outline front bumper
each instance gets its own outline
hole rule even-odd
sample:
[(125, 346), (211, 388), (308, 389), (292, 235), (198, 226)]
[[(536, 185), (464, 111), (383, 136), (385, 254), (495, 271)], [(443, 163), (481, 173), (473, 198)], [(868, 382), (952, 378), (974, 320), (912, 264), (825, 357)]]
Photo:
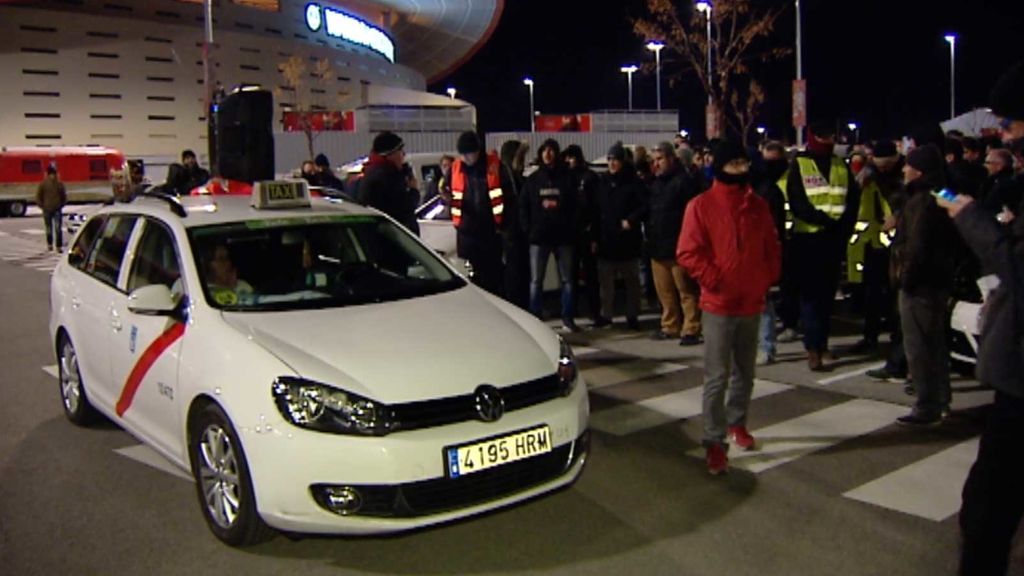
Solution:
[[(312, 533), (369, 534), (403, 531), (462, 518), (513, 504), (571, 484), (581, 474), (590, 448), (587, 427), (589, 408), (585, 384), (581, 379), (570, 396), (506, 414), (498, 423), (471, 421), (379, 437), (356, 437), (314, 432), (297, 428), (279, 419), (263, 418), (261, 426), (238, 426), (249, 463), (259, 514), (269, 526), (288, 531)], [(533, 427), (544, 423), (550, 428), (552, 449), (549, 453), (453, 479), (446, 477), (444, 448)], [(357, 512), (343, 516), (329, 510), (317, 493), (324, 486), (353, 488), (363, 503)]]

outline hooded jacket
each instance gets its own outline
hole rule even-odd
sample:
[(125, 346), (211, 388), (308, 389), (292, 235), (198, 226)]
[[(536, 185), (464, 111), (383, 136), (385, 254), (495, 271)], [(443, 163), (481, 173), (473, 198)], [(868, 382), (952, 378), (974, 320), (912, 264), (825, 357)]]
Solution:
[(527, 235), (530, 244), (550, 246), (571, 245), (575, 243), (578, 204), (575, 190), (570, 190), (565, 168), (556, 160), (555, 164), (549, 167), (541, 163), (539, 168), (527, 178), (519, 205), (520, 225)]
[(726, 316), (751, 316), (763, 313), (767, 291), (778, 280), (781, 270), (781, 250), (771, 213), (767, 202), (755, 194), (749, 186), (723, 184), (716, 179), (709, 190), (692, 200), (686, 209), (676, 253), (678, 262), (701, 286), (700, 309), (711, 313)]
[(952, 222), (943, 209), (937, 205), (930, 191), (938, 189), (942, 185), (932, 186), (921, 179), (908, 183), (909, 197), (897, 223), (897, 235), (894, 241), (893, 252), (896, 258), (899, 285), (902, 290), (913, 295), (921, 295), (927, 293), (948, 293), (952, 287), (956, 257), (962, 245)]

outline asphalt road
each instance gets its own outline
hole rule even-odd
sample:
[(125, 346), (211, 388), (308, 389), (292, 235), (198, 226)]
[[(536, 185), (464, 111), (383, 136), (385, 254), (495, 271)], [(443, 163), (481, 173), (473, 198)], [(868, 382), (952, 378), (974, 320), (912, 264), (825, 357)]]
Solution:
[[(591, 389), (593, 450), (587, 470), (573, 487), (507, 510), (440, 527), (392, 537), (279, 537), (269, 543), (241, 550), (224, 547), (205, 528), (191, 481), (165, 469), (167, 465), (111, 422), (82, 430), (65, 421), (59, 405), (53, 348), (47, 337), (49, 269), (57, 256), (46, 254), (39, 219), (0, 220), (0, 518), (0, 574), (539, 574), (870, 574), (931, 575), (954, 574), (957, 560), (959, 488), (974, 456), (989, 393), (970, 380), (955, 381), (954, 418), (938, 429), (906, 430), (892, 423), (910, 401), (898, 384), (872, 382), (862, 372), (879, 361), (861, 357), (841, 358), (829, 374), (808, 373), (795, 343), (782, 346), (782, 362), (759, 371), (749, 426), (762, 443), (759, 452), (733, 455), (733, 469), (725, 478), (707, 475), (700, 448), (701, 349), (645, 339), (657, 322), (648, 314), (641, 334), (615, 328), (570, 335)], [(1024, 546), (1018, 537), (1013, 574), (1024, 574)], [(853, 342), (853, 335), (836, 339), (839, 344)]]

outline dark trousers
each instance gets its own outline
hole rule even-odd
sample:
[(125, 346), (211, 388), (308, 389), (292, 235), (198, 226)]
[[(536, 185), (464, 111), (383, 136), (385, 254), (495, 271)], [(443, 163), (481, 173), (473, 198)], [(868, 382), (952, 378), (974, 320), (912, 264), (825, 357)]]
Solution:
[(63, 248), (62, 227), (63, 223), (62, 216), (62, 209), (59, 208), (52, 212), (44, 212), (43, 215), (45, 227), (47, 246), (59, 249)]
[(889, 304), (892, 311), (892, 330), (890, 338), (891, 344), (885, 366), (886, 371), (891, 375), (902, 376), (906, 376), (909, 370), (903, 340), (902, 320), (899, 311), (898, 298), (899, 290), (891, 286), (891, 293), (889, 297)]
[(488, 292), (501, 297), (504, 293), (503, 287), (504, 283), (503, 278), (502, 246), (500, 237), (496, 236), (487, 242), (482, 241), (478, 242), (466, 258), (472, 269), (471, 281)]
[(796, 330), (799, 322), (800, 314), (800, 294), (797, 274), (798, 270), (795, 261), (792, 242), (786, 241), (783, 246), (782, 275), (780, 281), (780, 291), (778, 311), (780, 319), (784, 328)]
[(864, 339), (872, 342), (877, 342), (879, 335), (884, 329), (882, 319), (890, 317), (889, 272), (889, 249), (875, 249), (868, 246), (865, 251), (863, 278), (863, 285), (864, 297), (863, 310), (865, 322), (864, 327)]
[(522, 235), (515, 235), (509, 234), (504, 241), (504, 291), (506, 300), (524, 310), (529, 310), (530, 269), (529, 246), (526, 237)]
[(899, 302), (905, 351), (914, 387), (917, 393), (914, 412), (925, 417), (934, 417), (939, 415), (943, 409), (949, 406), (951, 399), (951, 391), (949, 375), (949, 355), (946, 337), (947, 316), (946, 312), (947, 292), (925, 292), (915, 295), (900, 291)]
[(800, 316), (804, 331), (804, 349), (822, 352), (828, 349), (828, 339), (830, 328), (830, 321), (840, 274), (841, 255), (846, 245), (836, 240), (836, 235), (828, 232), (794, 234), (790, 241), (793, 246), (800, 301)]
[[(587, 302), (587, 310), (590, 318), (595, 321), (600, 317), (601, 302), (600, 298), (599, 275), (597, 259), (591, 250), (589, 241), (577, 242), (574, 269), (576, 273), (575, 282), (576, 310), (580, 311), (579, 301), (585, 295)], [(580, 288), (582, 283), (585, 288)]]
[(1021, 449), (1021, 440), (1024, 436), (1024, 400), (996, 390), (994, 403), (989, 412), (986, 428), (981, 437), (978, 457), (971, 469), (963, 490), (963, 502), (959, 517), (962, 539), (960, 574), (967, 576), (1006, 575), (1013, 538), (1024, 515), (1024, 455)]

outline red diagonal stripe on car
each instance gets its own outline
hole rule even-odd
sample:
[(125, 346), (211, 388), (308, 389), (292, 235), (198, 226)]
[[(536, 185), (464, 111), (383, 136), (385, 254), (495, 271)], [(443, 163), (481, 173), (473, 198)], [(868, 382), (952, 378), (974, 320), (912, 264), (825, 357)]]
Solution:
[(162, 353), (182, 336), (185, 330), (185, 324), (181, 322), (174, 322), (171, 326), (150, 344), (140, 357), (127, 379), (116, 406), (116, 414), (121, 417), (130, 407), (143, 378)]

